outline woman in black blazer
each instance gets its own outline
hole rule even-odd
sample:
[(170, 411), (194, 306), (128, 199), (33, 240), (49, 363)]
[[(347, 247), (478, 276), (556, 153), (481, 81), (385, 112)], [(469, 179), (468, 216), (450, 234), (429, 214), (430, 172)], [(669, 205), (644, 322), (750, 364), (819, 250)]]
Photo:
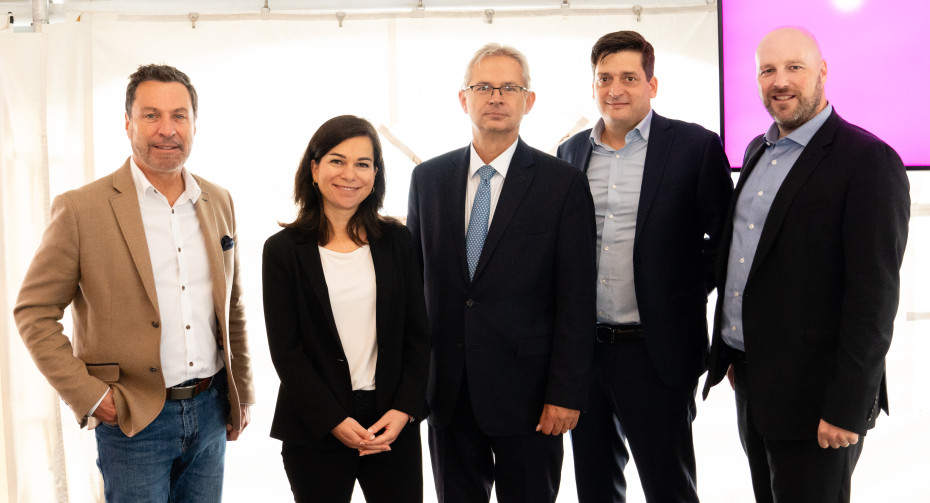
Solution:
[(419, 422), (424, 417), (429, 355), (422, 279), (407, 228), (393, 219), (379, 216), (385, 189), (384, 166), (377, 132), (368, 121), (352, 116), (339, 116), (324, 123), (311, 139), (295, 176), (295, 201), (299, 209), (297, 219), (266, 241), (263, 256), (263, 282), (265, 321), (272, 360), (281, 382), (270, 436), (283, 441), (281, 457), (296, 501), (349, 502), (357, 479), (368, 502), (422, 502), (422, 467)]

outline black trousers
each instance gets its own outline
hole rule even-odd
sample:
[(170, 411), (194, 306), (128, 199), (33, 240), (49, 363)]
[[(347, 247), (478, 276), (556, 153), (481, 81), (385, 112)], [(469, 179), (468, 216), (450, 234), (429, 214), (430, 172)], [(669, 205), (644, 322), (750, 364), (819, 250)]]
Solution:
[(581, 414), (578, 425), (572, 432), (572, 438), (578, 499), (580, 503), (625, 503), (626, 483), (622, 471), (630, 458), (623, 441), (629, 442), (647, 502), (697, 502), (695, 458), (692, 435), (692, 423), (696, 414), (695, 397), (697, 382), (678, 388), (671, 388), (663, 383), (654, 369), (643, 338), (630, 338), (612, 344), (598, 343), (594, 379), (586, 411)]
[[(296, 502), (349, 502), (357, 479), (368, 503), (423, 502), (422, 456), (419, 423), (407, 425), (391, 445), (391, 451), (363, 456), (355, 449), (345, 447), (337, 450), (317, 449), (286, 442), (282, 446), (282, 456), (286, 473)], [(356, 409), (352, 417), (365, 427), (380, 419), (375, 409), (374, 391), (356, 391)]]
[(429, 442), (438, 503), (476, 503), (489, 501), (492, 485), (496, 485), (497, 500), (501, 503), (555, 503), (559, 487), (563, 454), (562, 435), (552, 436), (534, 432), (523, 435), (503, 437), (491, 437), (483, 434), (475, 419), (464, 378), (451, 424), (442, 430), (429, 426)]
[(817, 442), (816, 430), (812, 431), (812, 437), (798, 440), (774, 440), (763, 437), (757, 430), (752, 419), (752, 397), (748, 396), (746, 365), (744, 359), (734, 363), (735, 379), (735, 394), (740, 440), (748, 458), (756, 503), (833, 503), (850, 501), (851, 477), (862, 451), (864, 436), (860, 435), (858, 443), (845, 448), (833, 449), (822, 449)]

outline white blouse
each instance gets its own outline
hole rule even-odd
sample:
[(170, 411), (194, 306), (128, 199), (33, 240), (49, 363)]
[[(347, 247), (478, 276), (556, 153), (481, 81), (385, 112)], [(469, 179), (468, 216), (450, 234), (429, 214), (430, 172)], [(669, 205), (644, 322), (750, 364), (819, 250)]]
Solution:
[(349, 367), (353, 390), (374, 390), (377, 355), (376, 314), (376, 276), (369, 246), (365, 245), (349, 253), (339, 253), (319, 246), (321, 261), (337, 330)]

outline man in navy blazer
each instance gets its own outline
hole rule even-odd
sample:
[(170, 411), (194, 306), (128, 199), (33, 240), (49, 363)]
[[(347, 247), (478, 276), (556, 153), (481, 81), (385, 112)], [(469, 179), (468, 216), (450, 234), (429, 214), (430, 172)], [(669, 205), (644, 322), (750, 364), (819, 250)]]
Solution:
[(586, 174), (594, 199), (598, 241), (596, 360), (589, 404), (572, 436), (579, 502), (624, 502), (626, 486), (623, 470), (630, 456), (623, 439), (629, 442), (647, 501), (664, 502), (698, 502), (691, 424), (696, 412), (694, 399), (699, 376), (704, 372), (707, 344), (706, 295), (714, 288), (713, 266), (732, 188), (728, 162), (718, 135), (698, 125), (664, 118), (651, 110), (650, 99), (656, 97), (657, 81), (653, 74), (655, 57), (652, 45), (637, 32), (623, 31), (603, 35), (592, 48), (593, 94), (602, 116), (594, 128), (576, 134), (558, 148), (558, 155)]
[(593, 353), (595, 294), (595, 236), (592, 201), (584, 175), (562, 161), (526, 145), (519, 137), (519, 123), (535, 102), (524, 55), (512, 48), (490, 43), (477, 52), (467, 68), (463, 90), (458, 93), (462, 108), (472, 118), (472, 144), (422, 163), (412, 173), (407, 222), (422, 261), (432, 349), (427, 395), (429, 406), (429, 442), (438, 500), (443, 503), (488, 501), (494, 483), (499, 502), (555, 502), (560, 480), (563, 434), (574, 427), (585, 400)]
[(735, 391), (740, 439), (748, 458), (756, 502), (849, 502), (851, 476), (861, 452), (863, 436), (874, 424), (880, 408), (887, 412), (884, 359), (890, 345), (899, 296), (899, 273), (907, 238), (910, 201), (906, 170), (894, 150), (875, 136), (841, 119), (823, 94), (828, 69), (814, 36), (800, 28), (782, 28), (765, 35), (756, 52), (759, 96), (775, 121), (765, 134), (754, 138), (747, 149), (721, 244), (723, 250), (716, 271), (721, 290), (716, 309), (713, 343), (704, 395), (727, 374)]

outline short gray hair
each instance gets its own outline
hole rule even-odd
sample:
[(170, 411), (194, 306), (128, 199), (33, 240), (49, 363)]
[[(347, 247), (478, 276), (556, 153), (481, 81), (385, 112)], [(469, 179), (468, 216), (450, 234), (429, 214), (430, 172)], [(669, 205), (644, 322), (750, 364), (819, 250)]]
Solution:
[(523, 86), (530, 88), (530, 74), (527, 60), (524, 54), (515, 48), (497, 43), (489, 43), (477, 50), (468, 64), (466, 70), (463, 87), (468, 86), (471, 78), (474, 66), (479, 64), (485, 58), (491, 56), (502, 56), (511, 57), (521, 65), (522, 69)]

